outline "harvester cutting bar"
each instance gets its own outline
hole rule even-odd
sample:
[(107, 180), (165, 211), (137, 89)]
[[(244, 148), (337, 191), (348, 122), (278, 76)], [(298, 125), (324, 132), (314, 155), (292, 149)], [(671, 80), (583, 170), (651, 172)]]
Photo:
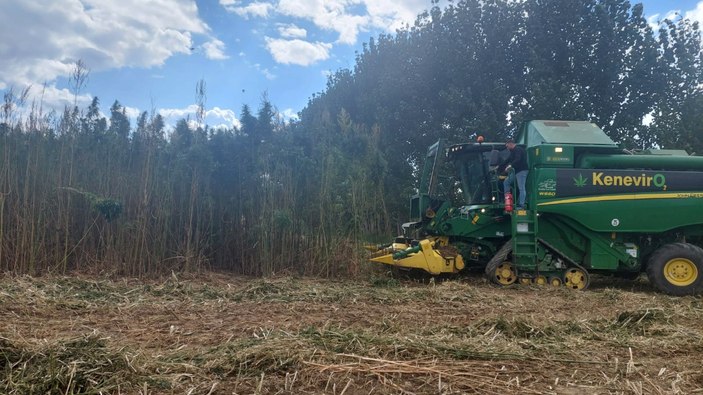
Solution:
[(420, 269), (424, 270), (434, 275), (442, 273), (455, 273), (464, 268), (464, 262), (462, 256), (451, 247), (448, 243), (447, 239), (443, 237), (435, 237), (421, 240), (417, 244), (406, 248), (400, 251), (396, 250), (383, 255), (372, 257), (370, 260), (398, 267)]

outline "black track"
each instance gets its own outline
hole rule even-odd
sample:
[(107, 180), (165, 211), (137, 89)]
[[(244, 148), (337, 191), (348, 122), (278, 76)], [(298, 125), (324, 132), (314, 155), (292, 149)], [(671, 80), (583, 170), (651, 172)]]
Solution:
[(512, 239), (510, 239), (502, 246), (488, 263), (485, 269), (485, 274), (488, 279), (492, 282), (501, 285), (497, 281), (495, 273), (499, 265), (504, 262), (508, 256), (512, 251)]

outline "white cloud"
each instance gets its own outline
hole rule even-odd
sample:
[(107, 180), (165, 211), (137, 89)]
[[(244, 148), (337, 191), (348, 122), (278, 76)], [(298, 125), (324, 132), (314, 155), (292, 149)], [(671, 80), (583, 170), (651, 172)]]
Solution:
[(684, 14), (685, 17), (692, 20), (693, 21), (697, 21), (702, 24), (703, 24), (703, 1), (697, 3), (697, 5), (695, 9), (690, 11), (686, 11)]
[(257, 63), (258, 64), (254, 64), (254, 66), (258, 72), (259, 71), (266, 78), (269, 80), (272, 80), (278, 77), (267, 68), (262, 67), (261, 65)]
[(132, 122), (133, 122), (138, 118), (142, 111), (141, 111), (137, 108), (126, 106), (124, 106), (124, 111), (126, 115), (130, 120)]
[(339, 33), (339, 42), (347, 44), (355, 44), (357, 35), (362, 26), (368, 25), (370, 19), (368, 15), (356, 15), (348, 13), (347, 7), (356, 4), (360, 4), (359, 0), (280, 0), (277, 11), (284, 15), (299, 18), (313, 22), (318, 27), (327, 30), (335, 31)]
[[(660, 26), (660, 22), (667, 19), (673, 21), (677, 20), (681, 14), (681, 10), (671, 10), (663, 15), (658, 13), (651, 16), (646, 19), (650, 27), (656, 34), (659, 30)], [(690, 11), (686, 13), (686, 17), (690, 17), (687, 15), (692, 12)]]
[(90, 69), (95, 71), (124, 67), (149, 67), (161, 65), (171, 56), (178, 53), (189, 53), (192, 42), (191, 34), (209, 34), (209, 27), (199, 19), (197, 7), (193, 1), (156, 0), (152, 1), (128, 0), (113, 2), (98, 0), (57, 0), (49, 2), (0, 2), (0, 37), (12, 37), (12, 40), (4, 40), (0, 48), (0, 79), (3, 83), (26, 84), (53, 80), (68, 73), (74, 62), (81, 58)]
[[(32, 86), (31, 97), (43, 103), (45, 109), (63, 110), (66, 105), (73, 106), (75, 94), (65, 89), (59, 89), (55, 85), (57, 78), (68, 76), (73, 69), (76, 61), (81, 60), (91, 72), (96, 72), (127, 67), (149, 68), (162, 65), (171, 57), (177, 54), (190, 54), (194, 35), (205, 36), (209, 41), (202, 45), (205, 56), (210, 59), (226, 59), (224, 43), (212, 37), (210, 28), (200, 18), (195, 0), (122, 0), (118, 2), (99, 0), (55, 0), (51, 1), (0, 1), (0, 37), (12, 37), (0, 42), (0, 88)], [(90, 103), (91, 95), (82, 94), (77, 99), (78, 108), (84, 108)]]
[(345, 44), (354, 45), (357, 41), (357, 37), (360, 31), (365, 31), (367, 26), (369, 25), (369, 16), (341, 15), (332, 20), (331, 29), (339, 32), (339, 42)]
[(293, 24), (288, 25), (279, 25), (278, 28), (279, 34), (284, 38), (304, 38), (308, 35), (306, 29), (297, 26)]
[(290, 108), (284, 110), (281, 114), (284, 120), (298, 120), (299, 118), (297, 112)]
[(215, 125), (209, 125), (211, 130), (227, 130), (232, 129), (232, 127), (231, 125), (223, 124), (219, 124)]
[(214, 108), (206, 111), (206, 117), (216, 119), (222, 120), (231, 126), (239, 126), (239, 121), (236, 116), (233, 110), (229, 109), (223, 109), (218, 107), (214, 107)]
[(395, 0), (363, 0), (368, 12), (373, 26), (385, 29), (392, 32), (402, 27), (407, 24), (413, 24), (418, 14), (428, 8), (428, 1), (422, 0), (405, 0), (400, 2)]
[(319, 28), (327, 30), (336, 31), (339, 35), (338, 42), (346, 44), (356, 44), (359, 32), (374, 29), (380, 29), (392, 32), (404, 25), (413, 23), (417, 15), (428, 7), (428, 2), (424, 0), (407, 0), (403, 1), (391, 0), (279, 0), (278, 7), (276, 11), (284, 15), (301, 19), (312, 22)]
[(683, 17), (692, 21), (703, 24), (703, 1), (699, 1), (694, 9), (685, 11), (678, 9), (673, 9), (668, 11), (664, 14), (657, 13), (652, 15), (647, 18), (648, 23), (655, 33), (657, 33), (660, 27), (660, 22), (666, 20), (675, 21)]
[(184, 108), (163, 108), (158, 110), (158, 112), (162, 117), (170, 119), (173, 118), (180, 119), (185, 118), (189, 116), (194, 116), (197, 111), (198, 107), (196, 104), (192, 104)]
[[(245, 18), (257, 16), (262, 17), (269, 17), (269, 13), (275, 13), (302, 21), (311, 23), (319, 29), (337, 32), (339, 36), (337, 42), (343, 44), (353, 44), (357, 42), (359, 33), (376, 29), (392, 32), (405, 25), (413, 23), (419, 13), (428, 8), (429, 2), (425, 0), (282, 0), (274, 2), (231, 0), (220, 0), (220, 4), (230, 12), (234, 12)], [(282, 38), (303, 38), (307, 36), (308, 31), (294, 25), (279, 27), (279, 33)]]
[[(234, 111), (229, 109), (224, 109), (219, 107), (215, 107), (211, 109), (207, 109), (205, 113), (205, 123), (208, 125), (217, 125), (218, 128), (227, 127), (225, 128), (240, 127), (241, 125)], [(181, 119), (189, 118), (192, 126), (198, 127), (195, 124), (195, 120), (198, 107), (196, 104), (192, 104), (184, 108), (169, 108), (159, 109), (158, 112), (164, 119), (167, 125), (173, 126)]]
[(266, 36), (266, 47), (278, 63), (306, 66), (313, 64), (319, 61), (328, 59), (330, 50), (332, 45), (327, 43), (317, 42), (313, 43), (297, 39), (292, 40), (280, 39), (274, 39)]
[(274, 8), (273, 4), (264, 2), (255, 1), (245, 6), (239, 5), (239, 2), (230, 0), (220, 0), (220, 4), (224, 6), (227, 11), (235, 13), (245, 18), (256, 17), (267, 18), (269, 14)]
[(84, 109), (91, 104), (93, 97), (88, 94), (80, 94), (76, 95), (67, 89), (59, 89), (52, 85), (42, 86), (44, 85), (32, 85), (29, 92), (29, 102), (34, 101), (43, 108), (45, 112), (53, 110), (60, 112), (67, 107), (73, 107), (74, 103), (80, 109)]
[(657, 32), (659, 28), (660, 14), (654, 14), (646, 19), (649, 26), (655, 33)]
[(230, 58), (224, 52), (225, 46), (224, 42), (217, 39), (212, 40), (202, 45), (205, 52), (206, 58), (213, 60), (224, 60)]

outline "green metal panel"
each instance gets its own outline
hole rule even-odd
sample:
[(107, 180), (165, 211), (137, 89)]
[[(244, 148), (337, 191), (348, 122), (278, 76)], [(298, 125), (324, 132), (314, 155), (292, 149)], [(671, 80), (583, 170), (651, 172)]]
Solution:
[(591, 269), (604, 270), (617, 270), (619, 264), (619, 260), (611, 254), (612, 248), (607, 248), (605, 249), (599, 246), (595, 245), (589, 249), (589, 252), (585, 259), (584, 266)]
[(602, 232), (662, 232), (684, 226), (703, 223), (703, 173), (629, 170), (557, 169), (533, 169), (531, 173), (535, 186), (530, 203), (540, 211), (564, 215), (577, 221), (592, 230)]
[(660, 155), (681, 156), (689, 156), (688, 152), (686, 150), (670, 149), (648, 149), (643, 151), (644, 154), (655, 155)]
[(598, 269), (616, 270), (621, 262), (629, 261), (631, 257), (624, 249), (614, 248), (617, 235), (612, 232), (595, 232), (587, 228), (577, 221), (565, 217), (559, 218), (558, 223), (562, 224), (562, 227), (567, 227), (573, 231), (577, 232), (587, 240), (587, 245), (586, 254), (582, 262), (587, 268)]
[(588, 246), (588, 239), (583, 233), (573, 229), (558, 216), (550, 215), (540, 214), (539, 219), (539, 233), (538, 238), (546, 241), (551, 245), (556, 248), (563, 254), (572, 260), (581, 263), (586, 253)]
[(576, 221), (565, 216), (543, 213), (539, 217), (539, 227), (538, 238), (543, 240), (573, 261), (589, 269), (604, 270), (617, 270), (621, 262), (625, 263), (629, 262), (628, 267), (637, 264), (637, 260), (628, 253), (628, 249), (632, 248), (613, 238), (615, 235), (609, 232), (595, 232), (588, 229)]
[(672, 155), (657, 155), (647, 154), (627, 155), (625, 154), (613, 155), (586, 154), (581, 157), (576, 167), (585, 168), (616, 169), (652, 169), (675, 170), (695, 170), (699, 171), (703, 170), (703, 157)]
[(510, 222), (509, 217), (496, 214), (503, 209), (492, 205), (481, 205), (458, 208), (451, 208), (449, 204), (445, 204), (437, 211), (436, 216), (429, 223), (427, 228), (430, 233), (449, 236), (455, 238), (503, 238), (510, 235)]
[(574, 161), (574, 147), (567, 145), (556, 145), (547, 144), (529, 148), (528, 153), (529, 163), (534, 167), (552, 166), (553, 167), (573, 167)]
[(517, 142), (530, 147), (543, 144), (557, 144), (590, 145), (618, 147), (597, 125), (588, 122), (582, 121), (563, 121), (541, 120), (535, 120), (526, 123)]
[[(681, 227), (703, 223), (703, 214), (700, 209), (703, 205), (703, 192), (698, 198), (662, 199), (657, 194), (643, 195), (596, 196), (582, 201), (573, 199), (539, 203), (538, 211), (564, 215), (581, 223), (589, 229), (600, 232), (635, 232), (658, 233), (669, 231)], [(604, 200), (616, 198), (621, 200)]]

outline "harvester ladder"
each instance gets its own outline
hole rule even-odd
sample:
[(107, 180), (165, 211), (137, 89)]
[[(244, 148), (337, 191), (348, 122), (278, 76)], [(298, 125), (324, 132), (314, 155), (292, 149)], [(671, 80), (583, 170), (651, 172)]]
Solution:
[(513, 253), (514, 263), (518, 266), (526, 267), (524, 266), (532, 265), (536, 262), (538, 225), (537, 216), (535, 210), (514, 210), (511, 216), (513, 236)]

